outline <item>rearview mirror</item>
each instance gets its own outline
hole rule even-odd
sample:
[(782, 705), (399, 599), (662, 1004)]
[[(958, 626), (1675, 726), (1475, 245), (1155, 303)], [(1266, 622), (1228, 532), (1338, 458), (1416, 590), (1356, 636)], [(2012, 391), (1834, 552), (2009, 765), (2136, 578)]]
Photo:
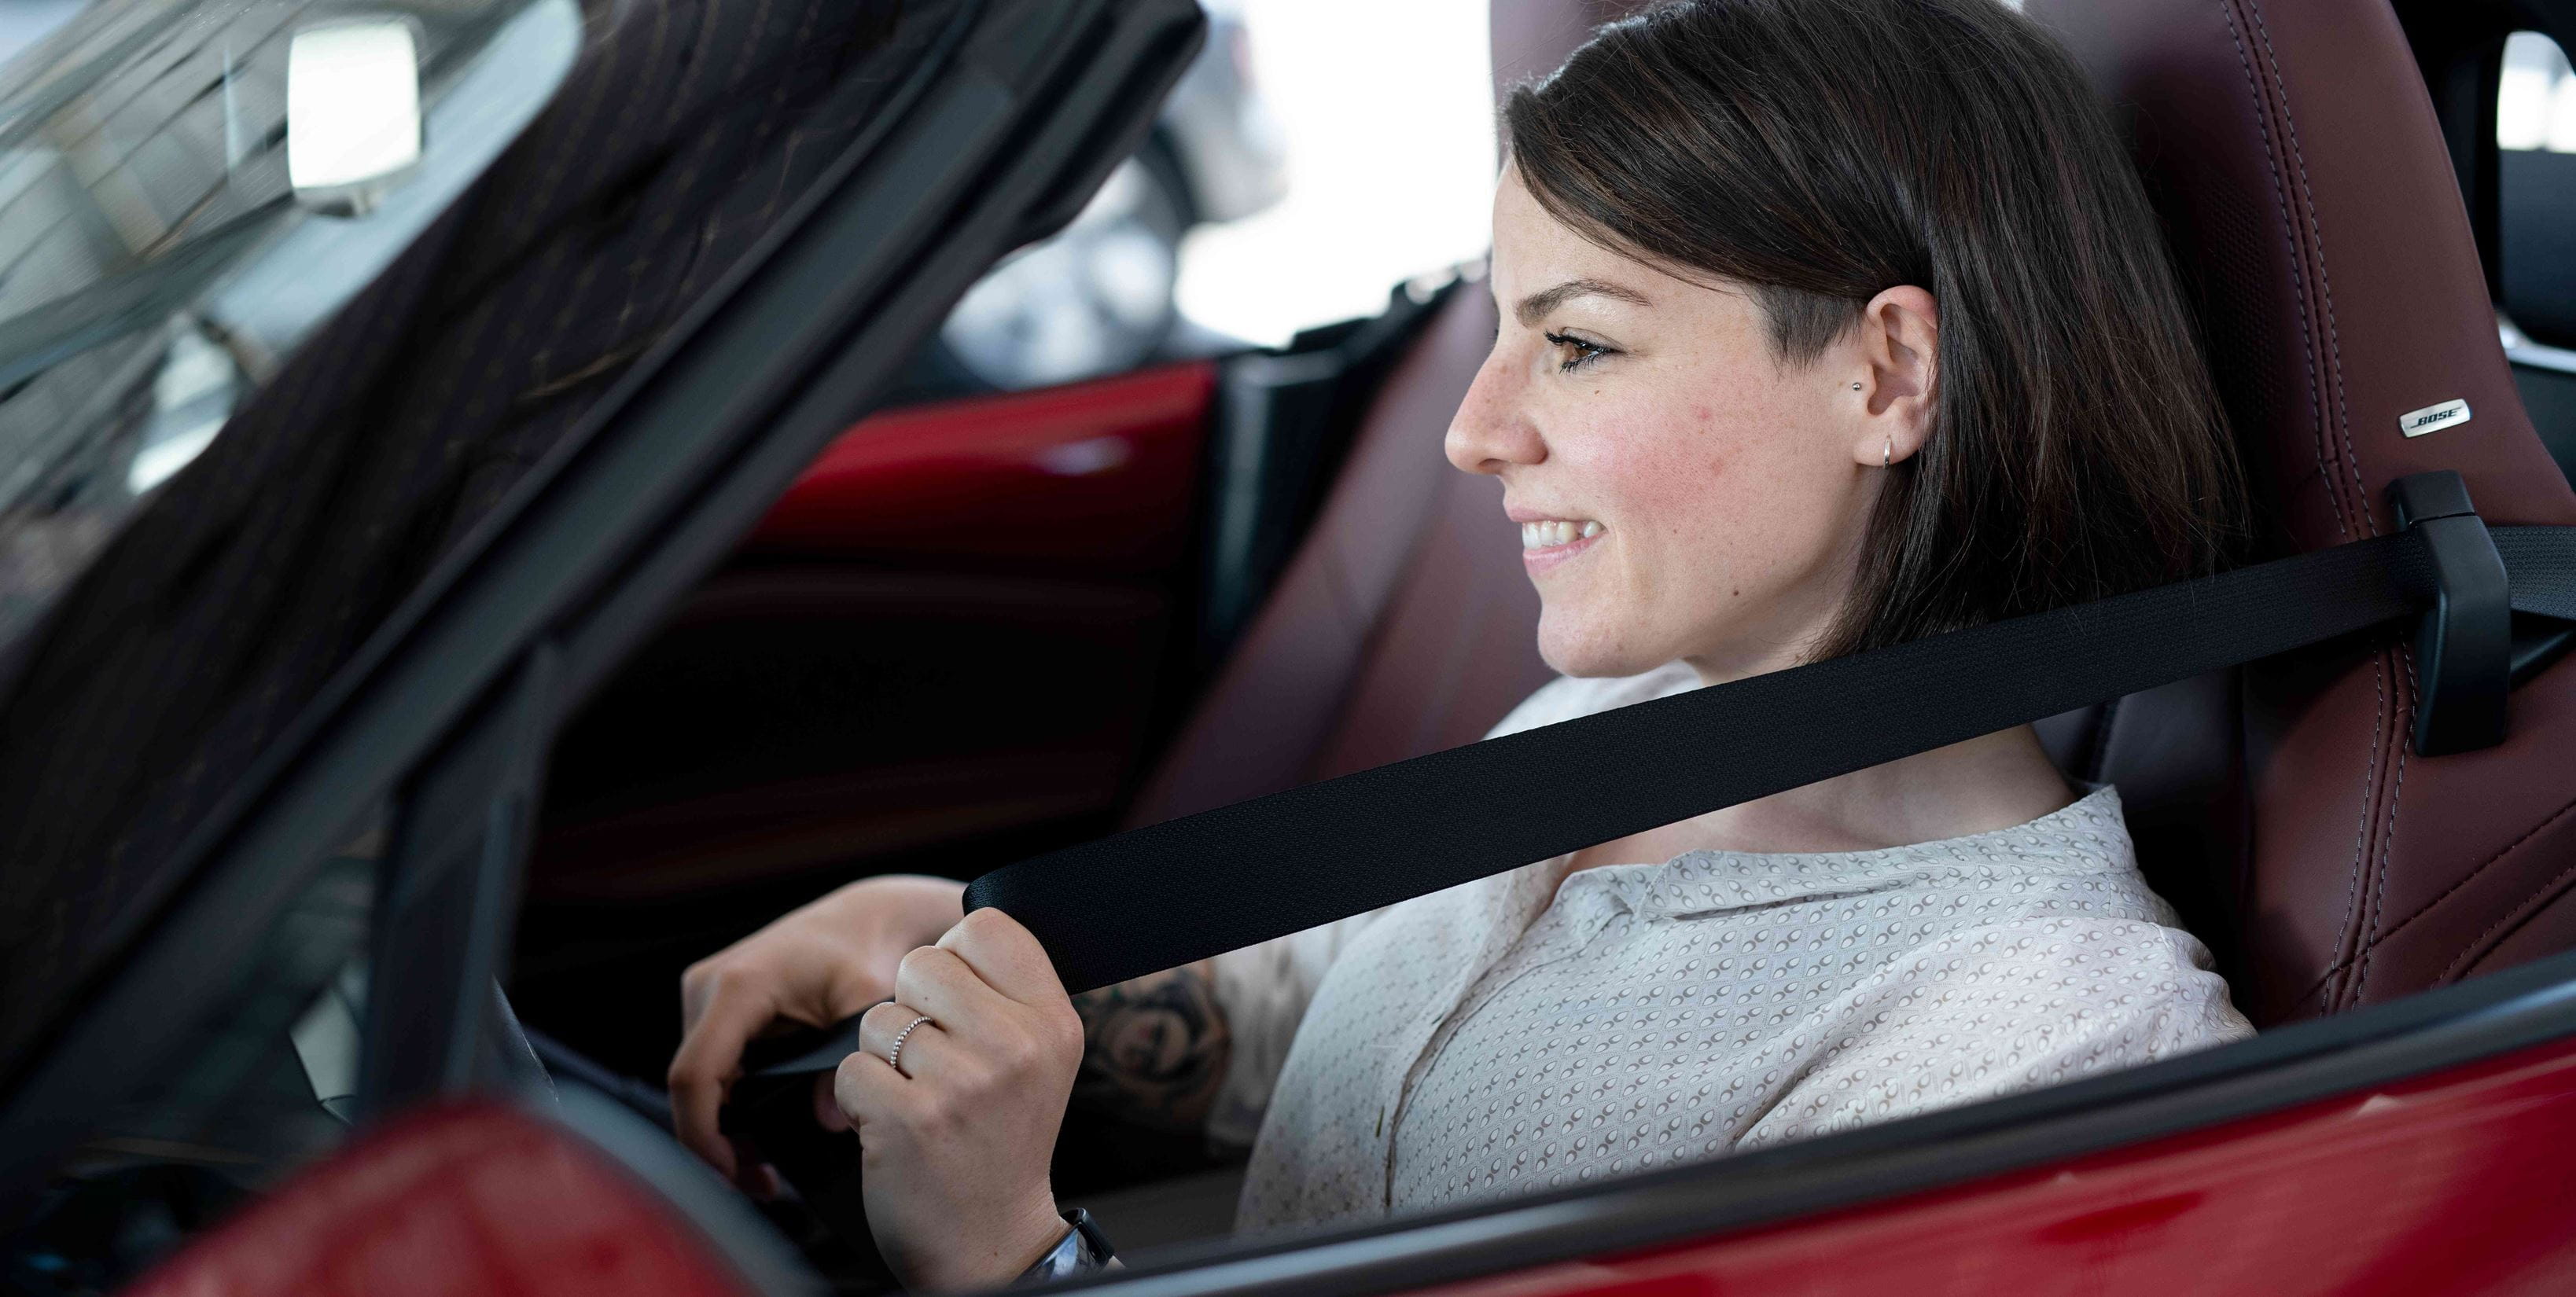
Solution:
[(303, 28), (293, 35), (288, 51), (286, 137), (289, 179), (298, 204), (339, 216), (363, 214), (419, 163), (422, 147), (417, 36), (411, 20), (395, 17), (336, 20)]

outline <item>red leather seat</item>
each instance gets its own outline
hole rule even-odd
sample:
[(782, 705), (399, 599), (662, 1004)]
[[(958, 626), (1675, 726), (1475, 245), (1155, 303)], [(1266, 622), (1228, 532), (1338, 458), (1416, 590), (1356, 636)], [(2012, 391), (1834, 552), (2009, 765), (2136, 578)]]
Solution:
[[(2532, 430), (2507, 368), (2463, 202), (2432, 108), (2396, 18), (2381, 0), (2031, 0), (2028, 11), (2067, 41), (2131, 132), (2137, 158), (2201, 314), (2216, 373), (2265, 511), (2273, 553), (2309, 550), (2389, 531), (2388, 484), (2407, 474), (2455, 468), (2489, 523), (2576, 523), (2576, 497)], [(2247, 668), (2235, 689), (2208, 682), (2123, 700), (2095, 734), (2096, 775), (2122, 785), (2136, 822), (2199, 825), (2197, 861), (2148, 858), (2151, 874), (2206, 881), (2225, 904), (2228, 931), (2203, 933), (2225, 947), (2239, 1003), (2259, 1025), (2377, 1002), (2576, 945), (2576, 777), (2563, 758), (2576, 742), (2576, 667), (2559, 664), (2514, 693), (2508, 742), (2495, 749), (2427, 759), (2408, 750), (2416, 690), (2407, 646), (2385, 638)], [(2399, 415), (2456, 398), (2469, 401), (2472, 420), (2419, 438), (2402, 434)]]
[[(2390, 530), (2387, 484), (2405, 474), (2456, 468), (2490, 523), (2576, 523), (2576, 498), (2532, 431), (2509, 377), (2456, 181), (2407, 44), (2382, 0), (2029, 0), (2031, 14), (2062, 34), (2133, 133), (2139, 162), (2197, 299), (2217, 374), (2254, 479), (2270, 554), (2313, 549)], [(2218, 952), (2242, 1007), (2261, 1025), (2381, 1001), (2576, 944), (2576, 776), (2557, 755), (2576, 749), (2576, 666), (2553, 667), (2514, 694), (2511, 736), (2501, 748), (2424, 760), (2407, 750), (2415, 695), (2407, 647), (2384, 636), (2139, 695), (2043, 726), (2071, 772), (2120, 785), (2147, 872)], [(1491, 304), (1469, 284), (1394, 376), (1371, 412), (1318, 527), (1136, 808), (1136, 822), (1156, 820), (1472, 739), (1546, 675), (1531, 646), (1535, 607), (1491, 483), (1454, 474), (1440, 459), (1439, 437), (1491, 334)], [(1499, 82), (1553, 67), (1594, 22), (1615, 16), (1613, 0), (1497, 0), (1493, 26)], [(2410, 440), (2397, 416), (2458, 397), (2471, 403), (2471, 422)]]
[[(1462, 283), (1378, 394), (1356, 434), (1348, 458), (1309, 535), (1131, 810), (1129, 823), (1145, 824), (1475, 740), (1551, 675), (1535, 651), (1536, 598), (1518, 558), (1517, 533), (1502, 516), (1498, 482), (1461, 474), (1447, 463), (1440, 443), (1495, 334), (1494, 308), (1484, 283)], [(1552, 70), (1600, 24), (1636, 7), (1639, 0), (1492, 0), (1489, 27), (1496, 96), (1522, 79)]]
[(1151, 823), (1474, 740), (1550, 675), (1535, 650), (1536, 596), (1520, 566), (1516, 533), (1503, 517), (1499, 483), (1458, 473), (1442, 454), (1445, 430), (1494, 336), (1494, 308), (1483, 284), (1460, 284), (1383, 386), (1358, 429), (1348, 458), (1307, 537), (1130, 811), (1131, 824)]

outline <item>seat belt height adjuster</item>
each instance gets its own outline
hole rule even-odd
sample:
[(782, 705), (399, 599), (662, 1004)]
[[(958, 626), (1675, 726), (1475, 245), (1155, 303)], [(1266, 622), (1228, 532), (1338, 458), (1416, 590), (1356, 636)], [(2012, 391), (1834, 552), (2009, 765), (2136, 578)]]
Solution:
[(2434, 604), (2419, 619), (2414, 641), (2417, 694), (2412, 741), (2416, 754), (2429, 757), (2493, 747), (2505, 739), (2512, 649), (2510, 591), (2505, 565), (2459, 474), (2449, 469), (2401, 477), (2390, 485), (2390, 496), (2399, 527), (2421, 535), (2434, 578)]

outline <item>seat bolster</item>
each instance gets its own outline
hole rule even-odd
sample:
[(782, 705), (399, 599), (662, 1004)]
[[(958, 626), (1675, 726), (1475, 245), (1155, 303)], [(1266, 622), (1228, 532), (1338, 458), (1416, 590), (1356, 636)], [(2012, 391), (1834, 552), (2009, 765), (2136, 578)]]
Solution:
[(1516, 530), (1503, 514), (1499, 484), (1492, 479), (1453, 474), (1443, 486), (1394, 604), (1404, 615), (1383, 620), (1356, 676), (1351, 701), (1313, 767), (1313, 778), (1332, 777), (1475, 741), (1554, 674), (1537, 654), (1535, 633), (1541, 601), (1519, 558)]
[(1150, 824), (1299, 785), (1313, 779), (1318, 755), (1338, 729), (1374, 634), (1378, 631), (1457, 472), (1446, 462), (1441, 441), (1493, 339), (1495, 317), (1491, 297), (1481, 283), (1461, 284), (1398, 363), (1363, 417), (1347, 459), (1313, 525), (1215, 680), (1164, 755), (1127, 815), (1129, 825)]

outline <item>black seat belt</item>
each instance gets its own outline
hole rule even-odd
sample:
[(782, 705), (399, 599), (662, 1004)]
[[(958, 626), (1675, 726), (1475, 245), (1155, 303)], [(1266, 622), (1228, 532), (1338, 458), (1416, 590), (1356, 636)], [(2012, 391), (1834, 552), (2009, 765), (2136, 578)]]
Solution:
[(2459, 678), (2499, 699), (2489, 743), (2501, 737), (2503, 610), (2492, 587), (2460, 576), (2502, 563), (2512, 611), (2576, 622), (2576, 527), (2484, 527), (2454, 473), (2406, 478), (2398, 491), (2407, 529), (2387, 536), (1731, 682), (1422, 756), (1046, 853), (987, 873), (968, 886), (966, 908), (998, 907), (1033, 930), (1075, 992), (1202, 959), (1616, 838), (2159, 685), (2364, 631), (2434, 608), (2417, 650), (2449, 654), (2441, 679)]

